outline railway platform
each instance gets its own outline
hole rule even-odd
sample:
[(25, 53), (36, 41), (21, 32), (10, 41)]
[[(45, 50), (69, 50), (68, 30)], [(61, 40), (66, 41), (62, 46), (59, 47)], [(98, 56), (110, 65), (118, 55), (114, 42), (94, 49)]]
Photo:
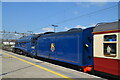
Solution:
[(95, 79), (99, 80), (97, 79), (103, 80), (102, 78), (86, 73), (71, 69), (67, 68), (57, 65), (47, 62), (40, 60), (39, 60), (32, 58), (21, 55), (16, 54), (11, 52), (6, 52), (8, 51), (1, 50), (0, 53), (0, 59), (2, 60), (0, 60), (2, 64), (0, 64), (2, 70), (2, 74), (1, 72), (0, 77), (2, 77), (2, 80), (12, 80), (16, 79), (17, 80), (18, 78), (22, 80), (25, 80), (29, 78), (30, 79), (34, 80), (38, 79), (36, 80), (48, 79), (52, 80), (56, 79), (56, 80), (60, 79), (69, 80), (88, 80), (92, 79), (91, 80)]

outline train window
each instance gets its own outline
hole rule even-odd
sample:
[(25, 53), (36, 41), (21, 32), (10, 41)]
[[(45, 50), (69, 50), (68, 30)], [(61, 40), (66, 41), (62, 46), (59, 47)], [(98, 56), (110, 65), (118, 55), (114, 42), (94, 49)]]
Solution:
[(104, 41), (116, 41), (116, 35), (105, 35), (104, 37)]
[(114, 33), (114, 35), (105, 35), (104, 38), (104, 44), (103, 42), (104, 46), (104, 55), (110, 57), (116, 57), (116, 43), (117, 37)]
[(116, 57), (116, 43), (104, 43), (104, 55), (110, 57)]

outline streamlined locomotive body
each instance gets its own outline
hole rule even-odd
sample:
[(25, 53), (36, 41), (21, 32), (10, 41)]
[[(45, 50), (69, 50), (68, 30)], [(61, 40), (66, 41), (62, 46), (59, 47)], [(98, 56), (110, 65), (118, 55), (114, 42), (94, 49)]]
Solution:
[(15, 49), (14, 47), (13, 52), (15, 52), (19, 54), (30, 55), (31, 56), (35, 56), (36, 55), (36, 51), (35, 48), (37, 43), (37, 39), (40, 35), (41, 34), (37, 35), (32, 35), (21, 37), (20, 39), (16, 40), (15, 45)]

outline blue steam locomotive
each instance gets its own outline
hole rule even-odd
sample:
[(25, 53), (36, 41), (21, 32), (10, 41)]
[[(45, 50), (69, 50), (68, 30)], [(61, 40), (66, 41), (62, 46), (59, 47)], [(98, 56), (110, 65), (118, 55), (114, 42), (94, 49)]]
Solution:
[(78, 28), (74, 28), (64, 32), (53, 33), (49, 33), (33, 35), (26, 36), (21, 38), (17, 40), (15, 45), (14, 52), (21, 54), (33, 56), (35, 57), (35, 56), (47, 58), (59, 61), (66, 62), (68, 63), (77, 65), (82, 67), (83, 66), (92, 66), (93, 64), (93, 36), (92, 31), (93, 33), (93, 27), (82, 30), (83, 29)]
[[(120, 44), (119, 45), (119, 40), (117, 40), (120, 34), (120, 30), (118, 27), (118, 23), (120, 23), (120, 22), (113, 22), (111, 23), (106, 23), (95, 26), (97, 27), (92, 27), (84, 29), (78, 28), (73, 28), (67, 31), (63, 32), (59, 32), (55, 33), (53, 32), (49, 32), (42, 34), (35, 34), (23, 37), (19, 38), (21, 39), (16, 40), (16, 43), (14, 48), (13, 51), (19, 54), (29, 55), (33, 57), (42, 57), (67, 63), (73, 64), (81, 67), (84, 72), (90, 71), (93, 69), (102, 72), (110, 74), (118, 77), (119, 75), (120, 77), (120, 55), (119, 51), (116, 51), (116, 48), (119, 48)], [(110, 68), (109, 68), (111, 64), (115, 64), (116, 65)], [(93, 39), (94, 37), (94, 41)], [(107, 66), (106, 64), (107, 62)]]

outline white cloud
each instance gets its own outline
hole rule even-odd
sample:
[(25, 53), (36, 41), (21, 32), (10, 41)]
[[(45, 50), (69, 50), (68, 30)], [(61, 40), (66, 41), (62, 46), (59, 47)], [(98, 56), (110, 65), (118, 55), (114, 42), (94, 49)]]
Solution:
[(95, 26), (97, 24), (93, 24), (90, 26)]
[(106, 2), (91, 2), (91, 5), (102, 6), (106, 5), (108, 3)]
[(52, 31), (55, 29), (48, 27), (46, 27), (41, 29), (44, 31), (48, 31), (46, 32)]
[(64, 28), (65, 30), (69, 30), (71, 28), (65, 27)]
[(40, 32), (36, 33), (33, 34), (43, 34)]
[(79, 2), (74, 3), (77, 5), (81, 5), (83, 3)]
[(15, 36), (19, 36), (19, 34), (15, 34)]
[(2, 0), (2, 2), (118, 2), (120, 0)]
[(90, 2), (107, 2), (109, 0), (90, 0)]
[(99, 0), (95, 0), (97, 1), (92, 0), (87, 3), (83, 2), (76, 2), (75, 4), (80, 7), (83, 7), (88, 8), (94, 6), (92, 5), (99, 6), (103, 6), (107, 4), (107, 0), (101, 0), (103, 1)]
[(80, 28), (84, 29), (88, 27), (86, 27), (81, 25), (78, 25), (74, 27), (76, 28)]
[[(78, 25), (73, 28), (79, 28), (86, 29), (87, 27), (80, 25)], [(67, 27), (64, 27), (65, 30), (69, 30), (71, 28)]]
[(97, 24), (90, 24), (92, 25), (88, 25), (87, 27), (93, 27)]
[(90, 7), (90, 3), (78, 2), (74, 3), (78, 6), (82, 7), (86, 7), (86, 8)]
[(80, 13), (78, 11), (74, 11), (75, 16), (76, 15)]
[(119, 0), (87, 0), (90, 2), (119, 2)]

